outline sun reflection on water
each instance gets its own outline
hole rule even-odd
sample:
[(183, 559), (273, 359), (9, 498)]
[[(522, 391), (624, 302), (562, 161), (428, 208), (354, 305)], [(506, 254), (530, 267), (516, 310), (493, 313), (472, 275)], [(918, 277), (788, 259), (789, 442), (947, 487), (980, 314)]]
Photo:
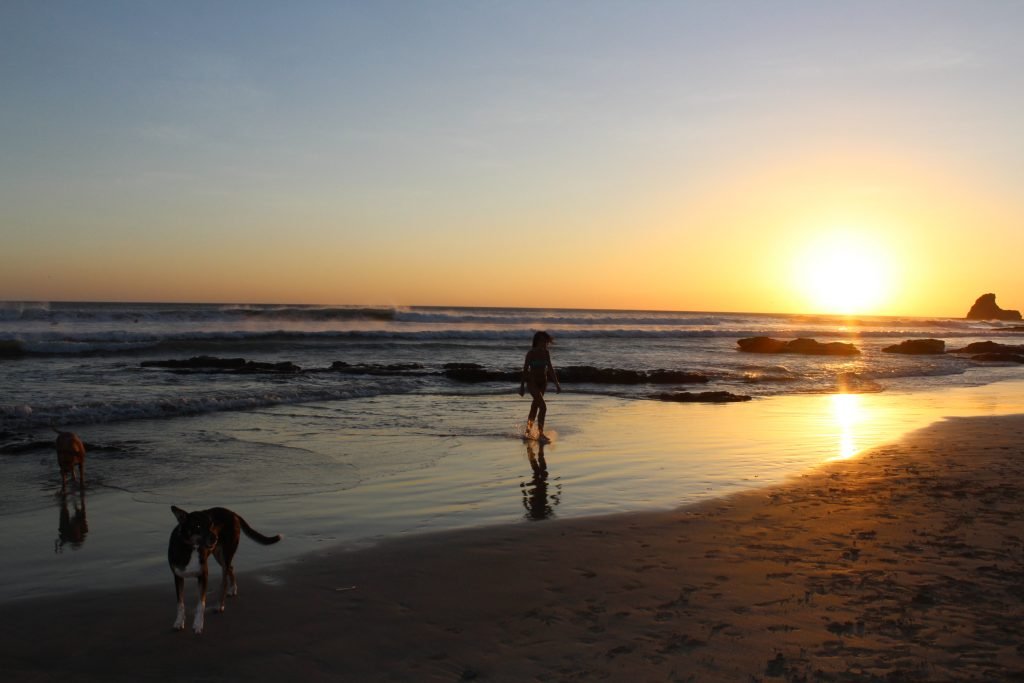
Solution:
[(868, 418), (860, 394), (836, 394), (831, 397), (833, 415), (838, 431), (838, 446), (837, 453), (829, 460), (847, 459), (855, 455), (860, 449), (858, 445), (858, 427)]

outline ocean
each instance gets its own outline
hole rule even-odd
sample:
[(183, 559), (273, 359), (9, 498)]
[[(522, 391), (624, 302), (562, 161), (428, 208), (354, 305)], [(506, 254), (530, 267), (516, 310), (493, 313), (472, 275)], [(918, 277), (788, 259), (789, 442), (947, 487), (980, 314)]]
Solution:
[[(452, 364), (474, 364), (491, 371), (517, 372), (534, 330), (548, 330), (557, 340), (552, 352), (557, 368), (585, 366), (626, 371), (683, 370), (708, 377), (706, 388), (757, 397), (785, 394), (828, 393), (845, 386), (861, 391), (986, 383), (990, 376), (971, 371), (980, 365), (960, 356), (910, 356), (881, 353), (881, 348), (905, 339), (940, 338), (952, 348), (976, 341), (1021, 337), (1020, 327), (952, 319), (856, 318), (759, 314), (411, 307), (407, 308), (252, 305), (73, 303), (34, 304), (0, 303), (0, 384), (4, 389), (0, 410), (4, 437), (50, 424), (98, 425), (143, 418), (168, 419), (189, 415), (389, 395), (471, 395), (509, 393), (510, 382), (464, 382), (445, 369)], [(852, 342), (863, 352), (855, 357), (784, 356), (737, 353), (737, 339), (758, 336)], [(298, 366), (298, 373), (273, 368), (145, 367), (146, 362), (187, 359), (199, 356)], [(571, 392), (643, 399), (654, 393), (650, 384), (586, 382), (566, 386)]]
[[(147, 581), (163, 575), (163, 547), (173, 522), (168, 507), (232, 506), (264, 533), (285, 532), (290, 541), (268, 549), (243, 549), (244, 566), (269, 566), (321, 548), (353, 547), (410, 533), (677, 506), (753, 486), (776, 483), (832, 457), (846, 456), (945, 415), (1021, 411), (1008, 382), (1022, 377), (1017, 362), (980, 361), (966, 354), (912, 355), (885, 353), (882, 348), (911, 339), (940, 338), (950, 350), (985, 340), (1014, 345), (1024, 332), (1016, 326), (959, 319), (774, 315), (735, 313), (469, 308), (101, 303), (0, 303), (0, 523), (5, 542), (28, 549), (5, 562), (0, 600), (58, 591), (69, 575), (101, 564), (114, 581)], [(520, 441), (529, 401), (518, 397), (518, 372), (535, 330), (553, 334), (552, 358), (564, 386), (560, 396), (550, 387), (548, 424), (555, 442), (545, 448)], [(60, 497), (51, 426), (77, 431), (87, 445), (86, 492)], [(741, 353), (736, 341), (757, 336), (854, 344), (857, 356)], [(152, 549), (141, 556), (126, 556), (122, 541), (127, 532)]]

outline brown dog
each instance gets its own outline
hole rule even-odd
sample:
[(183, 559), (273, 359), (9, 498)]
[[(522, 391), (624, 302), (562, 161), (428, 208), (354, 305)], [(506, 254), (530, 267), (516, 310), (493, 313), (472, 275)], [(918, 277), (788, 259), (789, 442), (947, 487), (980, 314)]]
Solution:
[(76, 481), (74, 468), (77, 464), (79, 472), (77, 482), (80, 489), (84, 488), (84, 471), (85, 449), (83, 442), (77, 435), (71, 432), (62, 432), (53, 427), (54, 431), (58, 434), (55, 444), (62, 482), (61, 493), (65, 493), (67, 476), (70, 472), (72, 480)]

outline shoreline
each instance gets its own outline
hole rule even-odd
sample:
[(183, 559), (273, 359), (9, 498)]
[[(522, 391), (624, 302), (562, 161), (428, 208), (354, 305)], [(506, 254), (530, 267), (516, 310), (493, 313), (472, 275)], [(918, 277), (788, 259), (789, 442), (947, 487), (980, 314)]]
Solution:
[[(356, 552), (333, 548), (281, 567), (247, 571), (247, 559), (256, 552), (244, 547), (237, 563), (242, 596), (223, 615), (209, 614), (204, 636), (172, 632), (173, 589), (170, 585), (26, 600), (5, 604), (0, 649), (10, 680), (46, 680), (64, 673), (88, 680), (174, 680), (184, 676), (254, 680), (301, 678), (308, 680), (677, 680), (1004, 680), (1024, 675), (1024, 589), (1024, 504), (1014, 484), (1024, 477), (1024, 415), (948, 419), (848, 460), (836, 460), (781, 485), (747, 491), (667, 512), (639, 512), (452, 531), (392, 540)], [(212, 569), (212, 595), (218, 594), (219, 569)]]
[[(4, 515), (8, 547), (20, 548), (0, 566), (0, 604), (52, 595), (72, 595), (85, 585), (105, 589), (159, 585), (166, 579), (165, 540), (174, 524), (170, 504), (190, 510), (222, 505), (237, 511), (263, 533), (283, 533), (288, 541), (268, 548), (241, 549), (240, 568), (270, 573), (310, 554), (337, 547), (349, 550), (450, 530), (537, 524), (539, 520), (575, 520), (626, 512), (665, 511), (738, 492), (780, 485), (824, 464), (897, 439), (900, 435), (950, 415), (1024, 414), (1024, 380), (968, 388), (901, 394), (786, 396), (735, 405), (679, 405), (577, 395), (558, 396), (556, 442), (547, 448), (545, 468), (536, 468), (545, 451), (521, 442), (508, 416), (517, 415), (522, 403), (507, 397), (460, 398), (464, 406), (439, 405), (432, 397), (400, 397), (376, 410), (431, 416), (429, 433), (405, 429), (329, 431), (325, 428), (300, 443), (316, 450), (295, 450), (291, 433), (305, 421), (320, 426), (324, 410), (345, 409), (341, 424), (364, 408), (358, 401), (310, 407), (311, 419), (288, 411), (213, 415), (154, 424), (128, 423), (111, 428), (106, 438), (127, 442), (151, 439), (151, 449), (177, 452), (183, 463), (205, 468), (203, 478), (156, 472), (157, 478), (175, 477), (173, 488), (151, 485), (153, 461), (107, 459), (102, 451), (89, 457), (89, 495), (63, 498), (51, 491), (51, 454), (5, 461), (27, 485), (16, 499), (28, 508)], [(399, 459), (420, 465), (382, 474), (351, 488), (318, 490), (323, 482), (348, 476), (348, 465), (335, 456), (354, 452), (368, 468)], [(257, 470), (245, 470), (246, 486), (237, 486), (235, 467), (207, 468), (206, 458), (240, 457), (252, 452), (245, 435), (259, 435)], [(268, 434), (282, 434), (278, 444), (264, 443)], [(447, 422), (433, 423), (433, 415), (449, 415)], [(200, 442), (216, 436), (213, 447)], [(302, 478), (318, 487), (300, 486)], [(278, 494), (283, 481), (288, 494)]]

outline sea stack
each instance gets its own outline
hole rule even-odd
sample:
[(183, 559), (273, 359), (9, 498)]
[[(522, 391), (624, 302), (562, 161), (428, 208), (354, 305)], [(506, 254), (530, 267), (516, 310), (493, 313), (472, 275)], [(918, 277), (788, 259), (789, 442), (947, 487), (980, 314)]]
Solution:
[(985, 320), (1018, 321), (1022, 320), (1022, 316), (1019, 310), (1005, 310), (1000, 308), (996, 303), (996, 295), (993, 293), (986, 293), (979, 297), (971, 308), (966, 317), (969, 320)]

